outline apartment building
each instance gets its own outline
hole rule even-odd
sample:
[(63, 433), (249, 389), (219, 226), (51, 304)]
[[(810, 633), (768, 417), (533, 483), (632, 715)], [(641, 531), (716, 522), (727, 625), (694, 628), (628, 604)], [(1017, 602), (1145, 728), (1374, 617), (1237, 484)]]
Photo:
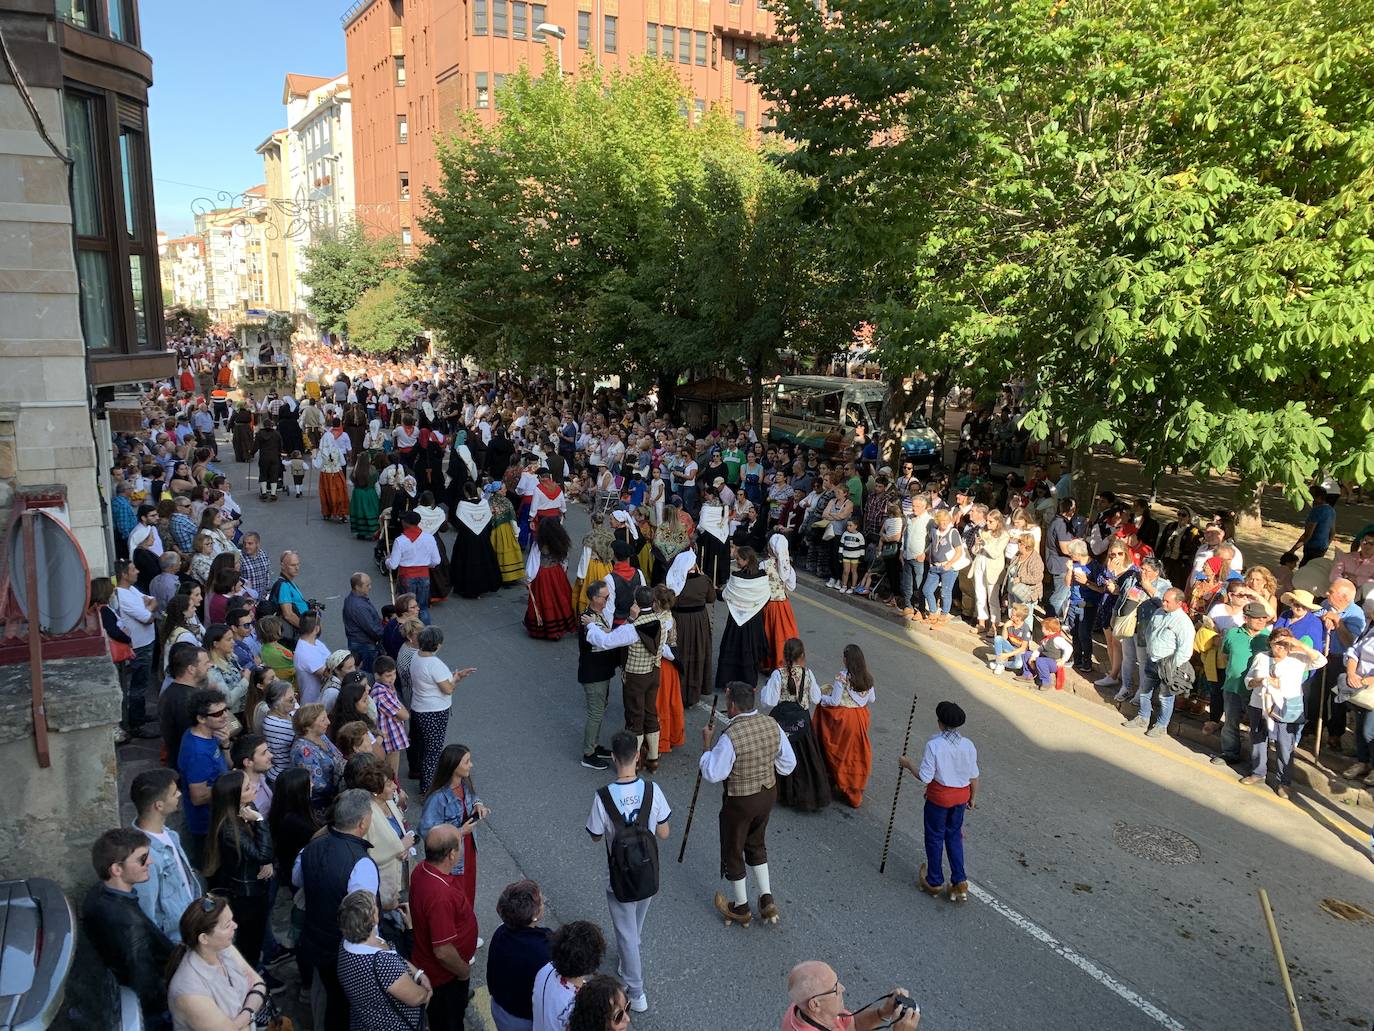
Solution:
[(164, 301), (167, 306), (180, 305), (194, 309), (208, 308), (208, 300), (204, 240), (196, 234), (167, 239), (164, 234), (160, 234), (158, 250)]
[[(575, 75), (587, 60), (606, 68), (627, 68), (631, 60), (646, 55), (672, 63), (692, 99), (684, 104), (683, 116), (698, 117), (712, 107), (726, 110), (742, 127), (757, 128), (769, 117), (756, 88), (745, 79), (745, 63), (758, 59), (760, 46), (774, 37), (774, 17), (755, 0), (553, 0), (541, 4), (515, 0), (358, 0), (343, 16), (348, 77), (352, 85), (354, 166), (358, 219), (373, 230), (398, 234), (407, 247), (416, 238), (424, 187), (438, 184), (437, 136), (455, 128), (458, 112), (475, 111), (488, 120), (496, 117), (497, 93), (505, 78), (524, 65), (539, 73), (552, 46), (567, 75)], [(562, 29), (563, 40), (534, 31), (543, 23)]]

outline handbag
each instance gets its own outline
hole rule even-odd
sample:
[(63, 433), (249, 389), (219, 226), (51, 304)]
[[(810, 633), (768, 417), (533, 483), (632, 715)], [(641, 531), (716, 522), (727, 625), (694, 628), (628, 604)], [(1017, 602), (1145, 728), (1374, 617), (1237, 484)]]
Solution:
[(1137, 628), (1137, 615), (1140, 602), (1123, 599), (1112, 619), (1111, 630), (1114, 636), (1118, 639), (1135, 636)]
[(134, 650), (130, 645), (114, 640), (109, 640), (109, 652), (111, 660), (117, 665), (124, 662), (131, 661), (134, 657)]

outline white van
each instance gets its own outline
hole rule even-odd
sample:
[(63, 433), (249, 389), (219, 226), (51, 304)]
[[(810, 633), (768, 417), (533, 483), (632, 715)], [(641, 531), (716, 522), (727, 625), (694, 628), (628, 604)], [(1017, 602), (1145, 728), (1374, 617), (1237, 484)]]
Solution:
[[(831, 453), (853, 448), (856, 428), (863, 427), (866, 439), (874, 439), (887, 386), (880, 381), (821, 376), (784, 376), (765, 388), (768, 405), (768, 440), (775, 442), (786, 441)], [(902, 441), (903, 459), (923, 467), (932, 466), (940, 460), (940, 440), (918, 412), (912, 414)]]

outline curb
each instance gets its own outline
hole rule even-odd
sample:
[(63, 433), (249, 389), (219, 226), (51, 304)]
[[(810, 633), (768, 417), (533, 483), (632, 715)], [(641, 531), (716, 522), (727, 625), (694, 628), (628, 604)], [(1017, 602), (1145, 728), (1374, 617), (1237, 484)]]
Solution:
[[(881, 603), (825, 589), (825, 580), (800, 570), (805, 579), (798, 582), (826, 599), (847, 606), (896, 627), (920, 626), (923, 630), (922, 637), (959, 651), (984, 667), (986, 660), (980, 657), (979, 650), (990, 647), (969, 627), (956, 617), (945, 627), (932, 629), (923, 623), (910, 623), (894, 610)], [(1333, 771), (1354, 764), (1354, 758), (1332, 749), (1323, 749), (1319, 765), (1308, 748), (1296, 749), (1293, 770), (1294, 782), (1332, 801), (1359, 808), (1374, 809), (1374, 789), (1339, 777)], [(1214, 755), (1219, 749), (1219, 734), (1203, 733), (1204, 721), (1190, 714), (1176, 713), (1168, 729), (1168, 736), (1197, 746)], [(1070, 671), (1064, 692), (1122, 711), (1120, 706), (1082, 675)]]

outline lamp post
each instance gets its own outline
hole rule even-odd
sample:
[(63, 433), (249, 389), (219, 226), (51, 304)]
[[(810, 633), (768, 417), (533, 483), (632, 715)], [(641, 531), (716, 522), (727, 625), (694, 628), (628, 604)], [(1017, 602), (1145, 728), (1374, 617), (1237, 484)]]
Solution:
[(563, 52), (563, 41), (566, 37), (566, 30), (561, 26), (546, 22), (540, 22), (533, 31), (538, 34), (556, 39), (557, 43), (557, 59), (560, 82), (564, 75)]

